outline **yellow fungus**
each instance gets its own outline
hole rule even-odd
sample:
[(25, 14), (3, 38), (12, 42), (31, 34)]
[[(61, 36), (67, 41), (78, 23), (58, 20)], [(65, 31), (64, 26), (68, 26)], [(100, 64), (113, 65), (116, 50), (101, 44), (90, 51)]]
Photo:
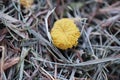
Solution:
[(74, 20), (68, 18), (65, 18), (58, 20), (55, 22), (51, 31), (51, 35), (53, 42), (54, 45), (59, 48), (63, 50), (65, 50), (69, 48), (73, 48), (72, 47), (77, 45), (78, 41), (78, 39), (80, 36), (80, 32), (75, 23), (74, 24)]
[(30, 8), (33, 3), (33, 0), (20, 0), (20, 4), (26, 8)]

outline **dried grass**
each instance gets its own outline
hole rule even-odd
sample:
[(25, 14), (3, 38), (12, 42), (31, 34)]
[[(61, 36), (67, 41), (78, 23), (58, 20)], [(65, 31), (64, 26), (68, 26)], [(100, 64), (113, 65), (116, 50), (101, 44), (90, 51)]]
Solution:
[[(1, 55), (0, 64), (0, 80), (120, 80), (120, 8), (120, 1), (116, 0), (79, 0), (75, 0), (77, 1), (71, 0), (58, 0), (54, 1), (48, 0), (34, 0), (35, 2), (31, 7), (26, 9), (21, 6), (19, 0), (1, 0), (0, 3), (0, 51)], [(81, 32), (81, 36), (79, 39), (77, 47), (70, 49), (64, 51), (56, 48), (52, 43), (52, 40), (50, 35), (50, 31), (55, 21), (56, 20), (64, 17), (78, 19), (80, 19), (76, 23), (79, 28)]]

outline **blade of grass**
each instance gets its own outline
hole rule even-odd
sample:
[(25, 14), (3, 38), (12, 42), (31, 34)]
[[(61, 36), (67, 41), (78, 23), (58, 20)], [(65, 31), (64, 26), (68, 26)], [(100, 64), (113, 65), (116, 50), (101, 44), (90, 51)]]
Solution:
[(27, 56), (30, 49), (31, 48), (27, 48), (23, 47), (22, 50), (20, 60), (19, 65), (18, 63), (18, 68), (20, 68), (19, 79), (19, 80), (23, 80), (24, 67), (24, 60), (26, 56)]

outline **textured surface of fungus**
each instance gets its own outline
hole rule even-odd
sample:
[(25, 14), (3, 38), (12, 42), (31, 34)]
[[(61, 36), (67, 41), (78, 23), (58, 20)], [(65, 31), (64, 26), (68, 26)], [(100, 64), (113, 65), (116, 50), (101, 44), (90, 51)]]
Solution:
[(63, 50), (65, 50), (69, 48), (73, 48), (72, 47), (77, 45), (78, 41), (79, 36), (80, 38), (80, 32), (75, 23), (74, 24), (74, 20), (66, 18), (62, 18), (64, 19), (61, 19), (55, 22), (53, 27), (51, 31), (52, 41), (53, 39), (53, 44), (57, 47)]
[(26, 8), (30, 8), (33, 3), (33, 0), (20, 0), (20, 4)]

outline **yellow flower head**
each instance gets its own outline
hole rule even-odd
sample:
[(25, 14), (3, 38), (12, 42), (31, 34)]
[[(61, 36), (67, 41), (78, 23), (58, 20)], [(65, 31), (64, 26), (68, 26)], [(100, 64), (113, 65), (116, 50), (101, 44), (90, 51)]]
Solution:
[(24, 6), (26, 8), (30, 8), (33, 3), (33, 0), (20, 0), (20, 4)]
[(54, 45), (59, 48), (63, 50), (65, 50), (69, 48), (73, 48), (72, 47), (77, 45), (78, 41), (78, 39), (80, 36), (80, 32), (75, 23), (74, 24), (74, 20), (68, 18), (64, 18), (62, 19), (61, 19), (55, 22), (53, 27), (51, 31), (51, 35), (53, 42)]

